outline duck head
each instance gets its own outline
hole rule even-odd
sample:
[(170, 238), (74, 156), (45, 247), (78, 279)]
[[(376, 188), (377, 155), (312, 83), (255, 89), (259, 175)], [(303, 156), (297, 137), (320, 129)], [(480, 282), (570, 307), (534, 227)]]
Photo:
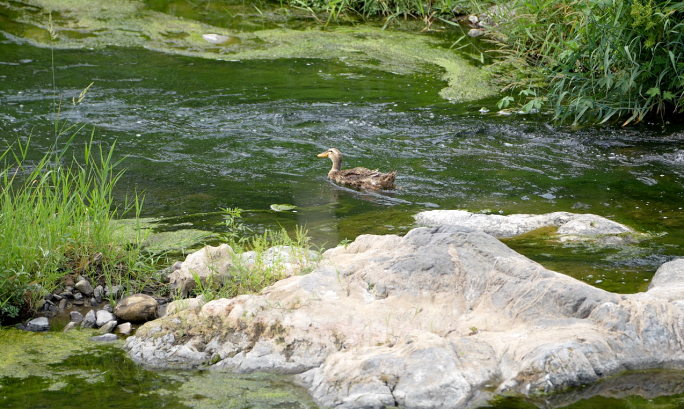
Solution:
[(330, 158), (333, 164), (331, 169), (328, 175), (329, 177), (336, 172), (340, 172), (343, 159), (343, 155), (338, 149), (334, 148), (330, 148), (330, 149), (324, 152), (317, 155), (319, 157), (326, 157)]

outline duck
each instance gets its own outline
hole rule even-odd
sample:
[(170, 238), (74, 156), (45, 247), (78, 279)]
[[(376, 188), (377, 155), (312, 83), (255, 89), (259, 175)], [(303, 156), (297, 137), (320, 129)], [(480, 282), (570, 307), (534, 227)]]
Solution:
[(355, 188), (368, 189), (393, 189), (396, 176), (396, 172), (392, 171), (388, 173), (382, 173), (377, 170), (372, 170), (362, 167), (358, 167), (351, 169), (341, 170), (343, 159), (341, 151), (335, 148), (331, 148), (326, 151), (317, 155), (319, 157), (327, 157), (331, 159), (332, 163), (332, 167), (328, 174), (328, 178), (340, 184), (347, 185)]

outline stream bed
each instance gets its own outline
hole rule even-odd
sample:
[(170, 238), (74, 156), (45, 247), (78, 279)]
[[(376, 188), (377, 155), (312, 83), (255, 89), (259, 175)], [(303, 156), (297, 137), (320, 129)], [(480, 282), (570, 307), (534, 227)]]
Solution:
[[(193, 229), (220, 233), (224, 229), (221, 208), (243, 208), (243, 222), (257, 232), (270, 228), (304, 226), (316, 245), (328, 249), (363, 234), (403, 234), (415, 226), (413, 216), (421, 210), (457, 209), (496, 214), (566, 212), (599, 214), (648, 234), (647, 240), (618, 247), (558, 242), (548, 229), (504, 241), (515, 250), (552, 269), (608, 291), (624, 293), (644, 292), (659, 265), (684, 254), (684, 126), (647, 123), (627, 128), (604, 126), (576, 129), (553, 125), (550, 115), (498, 115), (497, 95), (472, 102), (445, 99), (450, 82), (442, 66), (427, 62), (411, 69), (358, 46), (368, 56), (351, 62), (357, 52), (335, 58), (295, 55), (291, 50), (268, 58), (207, 58), (212, 48), (190, 53), (156, 46), (144, 48), (137, 43), (93, 44), (68, 43), (69, 47), (51, 48), (34, 39), (43, 37), (11, 12), (0, 14), (0, 142), (31, 141), (36, 157), (66, 141), (55, 140), (55, 122), (85, 124), (75, 139), (77, 147), (89, 140), (106, 148), (116, 143), (116, 153), (126, 171), (118, 187), (118, 202), (144, 191), (143, 216), (161, 220), (157, 231)], [(153, 372), (134, 366), (116, 346), (79, 349), (23, 378), (3, 370), (0, 380), (0, 407), (88, 407), (96, 400), (99, 407), (135, 408), (178, 407), (314, 407), (307, 395), (287, 378), (268, 375), (239, 376), (201, 372)], [(326, 180), (331, 161), (315, 157), (332, 146), (345, 153), (344, 167), (362, 166), (397, 171), (396, 189), (383, 192), (362, 192), (338, 186)], [(248, 33), (283, 27), (274, 18), (260, 27), (255, 18), (213, 20), (195, 8), (161, 1), (143, 5), (146, 10)], [(670, 397), (602, 396), (550, 405), (576, 408), (611, 407), (683, 407), (681, 391), (669, 390)], [(544, 402), (507, 398), (491, 404), (501, 408), (545, 406)], [(454, 39), (438, 33), (430, 37), (436, 50), (446, 51)], [(228, 383), (238, 385), (219, 396), (204, 387)], [(273, 212), (271, 204), (294, 204), (295, 211)], [(311, 24), (294, 19), (288, 23), (298, 29)], [(72, 103), (92, 81), (82, 103)], [(30, 335), (34, 337), (61, 337), (56, 333)], [(353, 36), (369, 36), (362, 26)]]

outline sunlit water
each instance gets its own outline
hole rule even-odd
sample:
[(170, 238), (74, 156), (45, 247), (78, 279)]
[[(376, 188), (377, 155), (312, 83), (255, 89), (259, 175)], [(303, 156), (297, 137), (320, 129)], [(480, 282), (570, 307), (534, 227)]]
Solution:
[[(432, 74), (400, 75), (351, 67), (340, 61), (309, 59), (261, 61), (209, 61), (136, 49), (60, 50), (53, 52), (6, 40), (0, 42), (0, 141), (31, 140), (37, 157), (55, 143), (54, 130), (59, 105), (59, 124), (77, 123), (86, 125), (76, 139), (79, 145), (91, 138), (106, 148), (116, 142), (116, 153), (126, 171), (117, 191), (119, 201), (138, 192), (145, 192), (144, 216), (168, 219), (168, 228), (190, 227), (222, 232), (220, 208), (238, 207), (246, 210), (244, 222), (254, 229), (305, 226), (317, 245), (331, 247), (362, 234), (403, 234), (414, 226), (413, 215), (425, 209), (463, 209), (501, 214), (564, 211), (599, 214), (653, 235), (639, 244), (623, 248), (551, 244), (538, 235), (506, 241), (508, 245), (544, 265), (610, 291), (628, 293), (646, 290), (654, 271), (664, 262), (681, 255), (684, 242), (683, 215), (684, 134), (681, 127), (645, 124), (625, 129), (613, 126), (574, 129), (554, 126), (548, 115), (497, 116), (496, 99), (462, 104), (446, 103), (437, 93), (446, 85)], [(345, 167), (361, 166), (398, 171), (395, 191), (362, 192), (336, 186), (325, 178), (331, 162), (315, 155), (333, 146), (345, 153)], [(9, 395), (15, 407), (66, 407), (53, 400), (65, 391), (45, 391), (39, 378), (33, 385), (4, 378), (0, 395)], [(115, 407), (178, 407), (179, 403), (154, 394), (144, 400), (151, 405)], [(153, 388), (161, 375), (138, 369), (144, 388)], [(128, 393), (132, 386), (118, 382), (106, 387), (106, 394)], [(270, 204), (296, 204), (296, 212), (272, 212)], [(78, 382), (68, 389), (70, 395), (94, 394)], [(73, 108), (71, 100), (94, 81), (82, 103)], [(108, 363), (97, 361), (93, 366), (130, 365), (110, 356)], [(23, 387), (36, 392), (32, 397), (19, 394)], [(183, 374), (181, 383), (200, 375)], [(483, 105), (492, 111), (481, 115)]]

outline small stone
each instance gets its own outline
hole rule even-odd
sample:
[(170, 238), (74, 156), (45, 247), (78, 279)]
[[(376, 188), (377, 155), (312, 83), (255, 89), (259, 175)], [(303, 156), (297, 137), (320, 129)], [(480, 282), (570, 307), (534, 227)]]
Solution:
[(100, 304), (99, 303), (96, 299), (97, 298), (93, 297), (90, 299), (90, 303), (92, 307), (96, 307)]
[(59, 295), (63, 298), (72, 299), (74, 296), (72, 292), (70, 291), (65, 291)]
[(114, 320), (106, 323), (102, 326), (100, 327), (99, 332), (102, 333), (109, 333), (113, 332), (114, 328), (116, 328), (118, 324), (116, 320)]
[(74, 300), (73, 303), (73, 305), (79, 306), (83, 306), (84, 305), (84, 301), (82, 300)]
[(468, 31), (468, 36), (473, 37), (478, 37), (484, 35), (484, 31), (480, 29), (472, 29)]
[(89, 297), (93, 295), (93, 289), (90, 283), (84, 278), (83, 278), (75, 284), (75, 288), (81, 292), (85, 296)]
[(114, 341), (118, 339), (117, 335), (110, 333), (106, 333), (108, 334), (105, 334), (93, 337), (90, 338), (91, 341), (100, 342), (109, 342)]
[(57, 294), (51, 294), (53, 295), (52, 300), (58, 302), (62, 300), (63, 298), (63, 297)]
[(72, 329), (77, 327), (78, 325), (78, 323), (72, 321), (67, 324), (63, 330), (64, 334), (65, 333)]
[(51, 293), (49, 293), (45, 295), (44, 298), (45, 301), (52, 301), (54, 297), (55, 296)]
[(100, 285), (99, 285), (94, 289), (93, 294), (94, 297), (97, 301), (97, 303), (101, 303), (102, 301), (102, 296), (104, 291), (102, 286)]
[(112, 304), (106, 304), (103, 308), (104, 310), (109, 312), (112, 313), (113, 313), (113, 309), (111, 305)]
[(25, 327), (25, 331), (30, 331), (37, 332), (48, 331), (50, 328), (48, 319), (45, 317), (38, 317), (28, 322)]
[(470, 15), (468, 18), (469, 21), (473, 24), (477, 24), (479, 22), (479, 18), (475, 15)]
[(135, 322), (146, 321), (156, 318), (157, 316), (158, 303), (153, 297), (143, 294), (135, 294), (125, 298), (117, 304), (113, 311), (116, 316), (122, 320)]
[(73, 283), (72, 285), (69, 285), (65, 286), (65, 290), (66, 292), (70, 292), (73, 293), (74, 289)]
[(110, 312), (105, 310), (98, 310), (96, 314), (96, 323), (97, 327), (101, 327), (107, 323), (111, 321), (116, 321), (116, 317)]
[(70, 318), (71, 322), (79, 323), (83, 321), (85, 319), (84, 318), (83, 314), (77, 311), (71, 311), (70, 314)]
[(131, 331), (132, 331), (132, 327), (131, 323), (127, 322), (119, 325), (118, 324), (117, 331), (124, 335), (130, 335)]
[(97, 320), (95, 312), (91, 309), (86, 315), (83, 320), (81, 324), (82, 329), (83, 328), (94, 328), (96, 324)]
[(83, 295), (80, 293), (75, 293), (74, 296), (74, 300), (77, 301), (83, 300)]

